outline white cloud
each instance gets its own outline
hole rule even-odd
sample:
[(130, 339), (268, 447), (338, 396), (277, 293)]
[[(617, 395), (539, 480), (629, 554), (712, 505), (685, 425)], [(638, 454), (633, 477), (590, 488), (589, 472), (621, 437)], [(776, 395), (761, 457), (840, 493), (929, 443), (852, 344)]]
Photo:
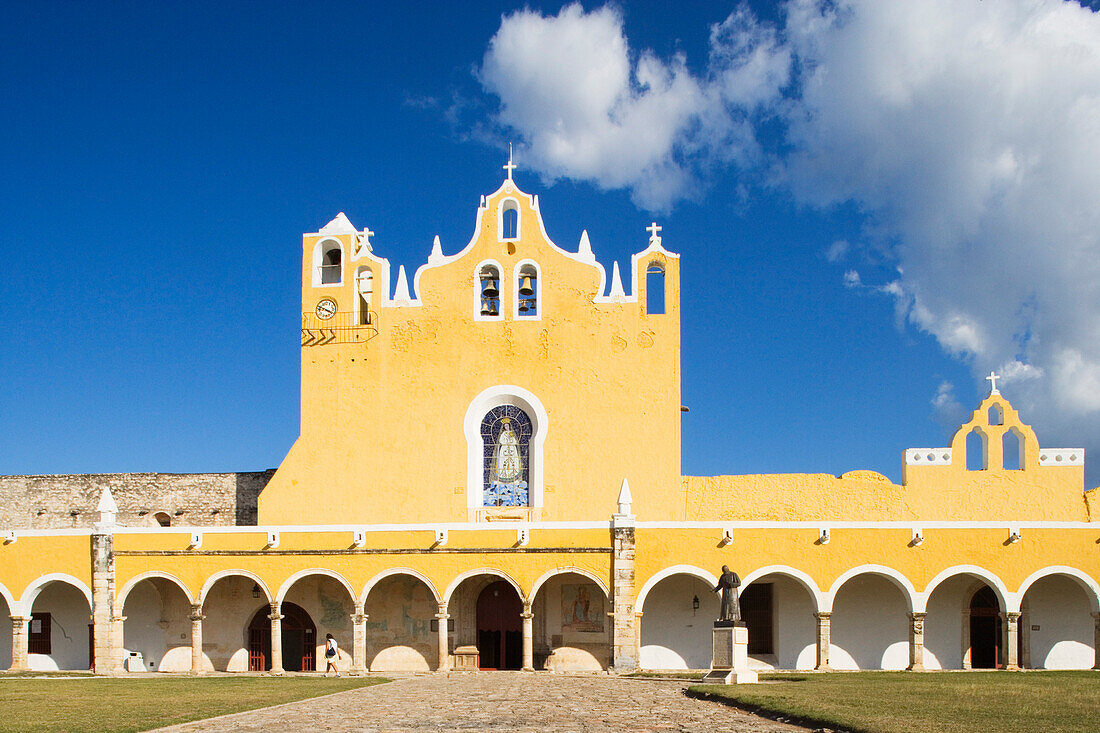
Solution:
[(936, 419), (948, 435), (952, 435), (957, 428), (967, 419), (968, 412), (957, 400), (954, 391), (954, 385), (948, 381), (944, 381), (939, 384), (935, 397), (931, 401)]
[(636, 203), (647, 209), (662, 210), (695, 191), (697, 174), (713, 160), (744, 165), (758, 157), (758, 148), (749, 112), (777, 98), (779, 87), (786, 83), (790, 53), (778, 42), (775, 30), (760, 28), (747, 10), (738, 11), (711, 29), (711, 75), (704, 81), (691, 75), (682, 56), (663, 61), (647, 50), (635, 55), (628, 46), (619, 11), (609, 6), (587, 13), (576, 3), (549, 17), (526, 9), (505, 16), (485, 55), (477, 76), (484, 88), (501, 99), (497, 122), (521, 134), (525, 163), (549, 178), (565, 177), (588, 180), (604, 188), (629, 188)]
[(859, 288), (862, 284), (862, 280), (857, 270), (847, 270), (844, 274), (843, 281), (846, 288)]
[[(502, 100), (497, 122), (519, 132), (526, 145), (526, 162), (547, 176), (585, 179), (607, 188), (628, 188), (641, 207), (664, 208), (698, 190), (706, 170), (729, 163), (788, 188), (799, 202), (827, 208), (852, 201), (868, 218), (866, 228), (899, 267), (897, 280), (873, 289), (893, 295), (899, 320), (933, 335), (947, 352), (970, 363), (977, 383), (992, 367), (1004, 370), (1008, 396), (1036, 426), (1043, 444), (1070, 443), (1094, 451), (1090, 479), (1100, 481), (1100, 99), (1100, 14), (1062, 0), (1003, 0), (997, 2), (842, 0), (790, 0), (781, 29), (761, 25), (744, 6), (713, 27), (706, 71), (693, 77), (681, 56), (666, 60), (630, 49), (618, 11), (607, 7), (586, 13), (576, 4), (549, 18), (525, 9), (504, 18), (478, 73), (483, 86)], [(770, 159), (761, 154), (755, 125), (771, 114), (786, 124), (786, 138)], [(838, 243), (825, 256), (832, 261), (854, 256)], [(853, 269), (844, 284), (860, 284)]]
[(850, 243), (846, 240), (836, 240), (831, 244), (826, 253), (826, 259), (830, 262), (836, 262), (842, 259), (847, 255), (850, 248)]
[(1031, 422), (1041, 423), (1040, 440), (1047, 444), (1067, 442), (1100, 451), (1100, 95), (1100, 16), (1074, 3), (1049, 0), (973, 3), (938, 0), (908, 3), (849, 0), (830, 5), (802, 0), (790, 4), (785, 36), (804, 69), (800, 96), (791, 103), (789, 139), (797, 151), (783, 162), (786, 180), (800, 200), (824, 207), (854, 200), (893, 246), (901, 274), (891, 286), (907, 320), (936, 337), (947, 351), (969, 361), (977, 380), (997, 364), (1005, 375), (1006, 394)]

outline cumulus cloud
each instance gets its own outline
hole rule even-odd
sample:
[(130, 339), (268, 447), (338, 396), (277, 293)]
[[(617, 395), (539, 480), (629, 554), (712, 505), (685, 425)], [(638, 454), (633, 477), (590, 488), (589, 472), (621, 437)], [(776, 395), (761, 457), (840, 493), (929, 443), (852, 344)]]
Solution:
[[(1100, 14), (1071, 1), (1043, 0), (881, 2), (877, 0), (789, 0), (778, 28), (762, 24), (743, 6), (713, 28), (704, 72), (693, 76), (681, 56), (665, 59), (629, 48), (619, 11), (606, 7), (587, 13), (575, 4), (550, 17), (526, 9), (505, 17), (478, 70), (482, 85), (501, 99), (497, 123), (518, 132), (527, 147), (525, 160), (548, 177), (570, 177), (630, 191), (638, 205), (659, 210), (699, 191), (710, 169), (733, 165), (746, 181), (754, 176), (793, 194), (797, 201), (824, 209), (851, 202), (867, 216), (866, 241), (833, 245), (825, 255), (830, 261), (849, 260), (869, 245), (898, 266), (897, 280), (873, 287), (849, 268), (844, 285), (893, 296), (899, 320), (935, 337), (944, 350), (971, 365), (976, 383), (991, 369), (1002, 370), (1007, 395), (1038, 428), (1044, 444), (1071, 443), (1093, 451), (1091, 481), (1100, 480), (1100, 83)], [(763, 151), (759, 131), (762, 120), (781, 124), (780, 144)]]
[(775, 100), (788, 77), (789, 51), (780, 44), (776, 30), (761, 28), (747, 10), (739, 10), (711, 29), (710, 75), (704, 79), (691, 75), (682, 54), (663, 61), (649, 51), (632, 52), (624, 35), (621, 13), (611, 6), (587, 12), (577, 3), (550, 17), (527, 9), (507, 15), (492, 40), (477, 74), (483, 87), (501, 99), (497, 122), (521, 134), (526, 164), (550, 178), (564, 177), (588, 180), (604, 188), (629, 188), (637, 205), (652, 210), (664, 210), (696, 190), (698, 175), (715, 161), (747, 166), (760, 157), (752, 120), (756, 110)]

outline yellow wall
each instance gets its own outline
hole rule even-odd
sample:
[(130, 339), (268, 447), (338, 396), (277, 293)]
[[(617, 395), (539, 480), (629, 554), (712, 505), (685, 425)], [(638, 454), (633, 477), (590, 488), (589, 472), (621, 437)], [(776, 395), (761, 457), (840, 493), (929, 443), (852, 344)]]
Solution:
[[(365, 263), (373, 268), (377, 335), (364, 342), (302, 345), (301, 436), (258, 501), (260, 524), (448, 521), (467, 520), (467, 449), (462, 420), (474, 397), (494, 385), (516, 385), (532, 392), (550, 415), (544, 455), (545, 507), (530, 518), (561, 520), (605, 518), (613, 511), (622, 478), (630, 479), (639, 516), (680, 517), (679, 260), (660, 250), (638, 259), (639, 285), (644, 284), (646, 265), (655, 260), (665, 268), (667, 312), (659, 315), (646, 315), (644, 285), (638, 302), (594, 303), (601, 283), (597, 266), (566, 255), (546, 238), (534, 201), (505, 183), (479, 211), (477, 230), (469, 246), (444, 264), (423, 268), (419, 280), (420, 307), (380, 307), (383, 261), (364, 250), (352, 259), (354, 235), (341, 235), (345, 253), (343, 286), (313, 287), (313, 250), (321, 235), (306, 235), (303, 242), (303, 311), (311, 314), (320, 298), (335, 298), (341, 314), (355, 312), (354, 272)], [(529, 258), (541, 269), (541, 320), (515, 320), (511, 312), (513, 266)], [(488, 258), (501, 264), (501, 321), (476, 321), (477, 266)], [(498, 241), (498, 207), (506, 197), (519, 201), (521, 233), (517, 243)], [(629, 290), (630, 271), (622, 279)]]

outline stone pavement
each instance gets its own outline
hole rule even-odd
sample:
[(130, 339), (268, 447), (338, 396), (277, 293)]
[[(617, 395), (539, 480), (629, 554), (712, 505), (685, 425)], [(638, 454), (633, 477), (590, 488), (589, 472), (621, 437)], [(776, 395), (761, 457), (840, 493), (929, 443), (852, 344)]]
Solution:
[(451, 733), (482, 730), (526, 732), (585, 733), (604, 731), (702, 733), (775, 733), (807, 730), (761, 718), (715, 702), (691, 699), (682, 694), (688, 682), (626, 678), (604, 675), (564, 675), (543, 673), (491, 672), (408, 677), (388, 683), (317, 698), (160, 729), (175, 733), (217, 731), (360, 731), (366, 733), (405, 733), (424, 731)]

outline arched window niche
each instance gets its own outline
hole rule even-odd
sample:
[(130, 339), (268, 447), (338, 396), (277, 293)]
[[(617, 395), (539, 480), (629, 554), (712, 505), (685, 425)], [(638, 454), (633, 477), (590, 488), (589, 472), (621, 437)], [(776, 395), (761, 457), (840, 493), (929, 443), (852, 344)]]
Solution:
[(536, 262), (530, 261), (525, 261), (518, 264), (515, 269), (515, 287), (513, 299), (513, 316), (517, 319), (524, 319), (539, 320), (541, 312), (541, 304), (540, 270)]
[(983, 470), (988, 469), (988, 461), (987, 438), (986, 433), (982, 430), (978, 428), (974, 428), (966, 437), (966, 467), (968, 471)]
[(338, 239), (323, 239), (316, 244), (313, 251), (313, 287), (340, 285), (342, 281), (342, 246)]
[(478, 265), (474, 285), (475, 320), (500, 320), (504, 317), (501, 309), (502, 295), (501, 291), (502, 285), (501, 276), (502, 268), (497, 262), (487, 261)]
[(987, 416), (988, 420), (987, 421), (989, 426), (998, 426), (1004, 424), (1004, 415), (1002, 407), (998, 404), (994, 404), (989, 407)]
[(519, 238), (519, 208), (518, 203), (515, 199), (507, 198), (502, 201), (499, 208), (499, 218), (498, 229), (500, 241), (504, 241), (515, 240)]
[(355, 278), (357, 295), (356, 303), (357, 321), (358, 325), (369, 325), (373, 322), (371, 312), (374, 286), (372, 268), (365, 266), (361, 266), (357, 269)]
[(1024, 436), (1017, 428), (1013, 427), (1005, 431), (1002, 437), (1002, 444), (1003, 466), (1004, 470), (1022, 470), (1025, 466), (1025, 443)]
[(543, 447), (547, 433), (548, 417), (545, 409), (536, 396), (524, 388), (512, 385), (499, 385), (487, 389), (472, 400), (466, 412), (463, 429), (467, 443), (467, 507), (472, 510), (514, 507), (540, 508), (543, 504)]
[(646, 275), (646, 315), (666, 314), (666, 295), (665, 290), (666, 286), (664, 266), (660, 262), (654, 261), (647, 264)]

